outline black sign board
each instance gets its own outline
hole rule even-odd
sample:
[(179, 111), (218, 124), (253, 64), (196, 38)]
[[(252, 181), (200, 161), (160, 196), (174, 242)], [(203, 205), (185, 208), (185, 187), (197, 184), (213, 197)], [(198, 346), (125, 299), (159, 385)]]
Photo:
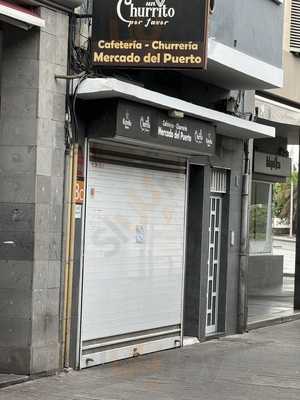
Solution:
[(167, 113), (157, 109), (140, 105), (134, 105), (129, 102), (120, 102), (118, 106), (116, 131), (118, 136), (136, 141), (142, 141), (145, 143), (171, 150), (178, 149), (178, 152), (187, 152), (191, 153), (212, 155), (215, 151), (215, 129), (211, 124), (188, 117), (181, 119), (170, 118)]
[(287, 157), (283, 157), (278, 155), (271, 154), (259, 152), (255, 152), (254, 156), (253, 171), (254, 173), (259, 174), (275, 176), (280, 177), (289, 177), (291, 173), (291, 159)]
[(206, 68), (207, 27), (208, 5), (208, 0), (94, 0), (93, 12), (92, 55), (93, 65), (98, 66), (109, 66), (130, 68), (134, 67), (147, 68), (164, 68), (168, 69), (175, 68)]
[(99, 104), (88, 118), (88, 136), (91, 138), (112, 140), (119, 143), (132, 144), (141, 147), (165, 150), (169, 152), (176, 152), (177, 154), (196, 155), (213, 155), (215, 152), (215, 144), (216, 140), (215, 127), (209, 123), (194, 118), (186, 117), (179, 119), (169, 117), (166, 111), (132, 102), (123, 100), (118, 100), (113, 107), (111, 102)]

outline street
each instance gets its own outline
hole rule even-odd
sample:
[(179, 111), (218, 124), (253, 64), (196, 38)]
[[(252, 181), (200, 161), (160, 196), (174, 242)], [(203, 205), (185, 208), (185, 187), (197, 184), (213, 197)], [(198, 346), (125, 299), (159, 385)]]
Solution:
[(0, 400), (7, 400), (137, 400), (199, 400), (300, 400), (300, 320), (289, 323), (265, 328), (247, 334), (228, 337), (175, 350), (158, 353), (131, 360), (93, 368), (41, 379), (5, 388), (0, 391)]

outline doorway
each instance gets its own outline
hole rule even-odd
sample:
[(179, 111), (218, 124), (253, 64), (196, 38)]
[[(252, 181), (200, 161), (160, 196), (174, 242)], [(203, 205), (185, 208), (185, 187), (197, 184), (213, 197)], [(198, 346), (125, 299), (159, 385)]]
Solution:
[(210, 196), (210, 215), (209, 238), (208, 274), (207, 293), (207, 310), (206, 333), (207, 335), (217, 332), (218, 328), (218, 312), (219, 290), (220, 262), (220, 256), (222, 224), (222, 196), (217, 194)]

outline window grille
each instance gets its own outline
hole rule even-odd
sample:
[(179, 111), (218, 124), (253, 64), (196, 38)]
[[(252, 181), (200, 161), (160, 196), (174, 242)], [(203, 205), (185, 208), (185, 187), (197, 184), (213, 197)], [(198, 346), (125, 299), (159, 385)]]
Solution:
[(300, 55), (300, 0), (292, 0), (291, 7), (291, 17), (290, 38), (290, 50), (291, 52), (296, 53)]
[(218, 169), (214, 169), (212, 170), (211, 179), (211, 189), (210, 187), (211, 192), (216, 193), (226, 193), (227, 189), (227, 175), (226, 170)]

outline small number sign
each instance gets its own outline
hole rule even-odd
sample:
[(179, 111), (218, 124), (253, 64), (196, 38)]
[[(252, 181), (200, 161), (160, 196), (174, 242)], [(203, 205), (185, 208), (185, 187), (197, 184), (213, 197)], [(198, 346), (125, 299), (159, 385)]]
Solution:
[(78, 204), (83, 204), (84, 200), (84, 181), (78, 181), (76, 182), (75, 193), (75, 203)]

